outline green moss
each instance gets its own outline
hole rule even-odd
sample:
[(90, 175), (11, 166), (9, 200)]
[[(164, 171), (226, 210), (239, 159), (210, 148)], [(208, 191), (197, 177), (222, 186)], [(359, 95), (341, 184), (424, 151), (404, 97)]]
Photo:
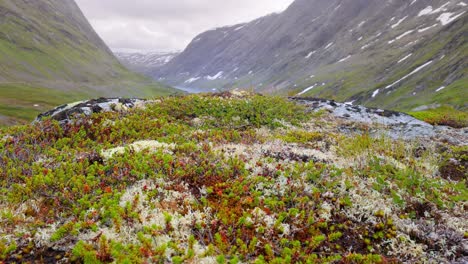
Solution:
[(466, 112), (457, 110), (449, 106), (444, 106), (437, 108), (424, 111), (416, 112), (409, 112), (409, 114), (420, 120), (424, 121), (433, 125), (442, 125), (449, 126), (457, 128), (468, 127), (468, 113)]

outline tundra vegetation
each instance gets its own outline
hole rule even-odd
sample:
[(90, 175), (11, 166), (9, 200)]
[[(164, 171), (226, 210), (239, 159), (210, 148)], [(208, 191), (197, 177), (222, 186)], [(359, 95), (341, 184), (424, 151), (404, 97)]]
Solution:
[(96, 114), (89, 117), (78, 117), (65, 125), (49, 119), (34, 124), (0, 129), (0, 262), (147, 263), (358, 263), (442, 262), (466, 260), (468, 231), (467, 198), (467, 173), (468, 147), (421, 139), (405, 141), (369, 136), (369, 125), (356, 124), (353, 132), (343, 133), (338, 129), (341, 121), (323, 112), (311, 113), (301, 106), (280, 98), (238, 93), (225, 93), (213, 95), (194, 95), (156, 99), (144, 108)]

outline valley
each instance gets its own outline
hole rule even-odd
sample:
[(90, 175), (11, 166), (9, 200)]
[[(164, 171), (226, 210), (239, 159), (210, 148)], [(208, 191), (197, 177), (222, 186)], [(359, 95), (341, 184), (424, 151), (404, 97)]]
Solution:
[(234, 87), (281, 95), (295, 95), (320, 97), (369, 106), (408, 111), (424, 105), (448, 104), (458, 109), (466, 110), (467, 67), (468, 46), (465, 37), (467, 31), (468, 7), (463, 1), (434, 1), (420, 0), (414, 1), (358, 0), (354, 1), (324, 0), (296, 0), (286, 11), (257, 19), (248, 23), (218, 28), (202, 33), (195, 38), (182, 53), (154, 71), (151, 75), (170, 85), (202, 87), (217, 87), (228, 89)]
[(80, 0), (80, 6), (73, 0), (0, 0), (0, 263), (76, 263), (93, 264), (122, 263), (281, 264), (285, 263), (352, 264), (435, 263), (468, 264), (468, 43), (468, 3), (458, 0), (294, 0), (285, 10), (243, 23), (215, 28), (197, 35), (182, 52), (155, 52), (156, 47), (177, 47), (192, 37), (197, 17), (217, 22), (227, 13), (266, 10), (263, 1), (176, 1)]
[(131, 72), (121, 65), (106, 45), (95, 32), (73, 0), (31, 1), (19, 1), (5, 0), (0, 2), (0, 117), (0, 126), (29, 122), (39, 113), (49, 108), (74, 100), (103, 96), (118, 96), (143, 97), (172, 94), (177, 91), (165, 85), (160, 84), (147, 77)]

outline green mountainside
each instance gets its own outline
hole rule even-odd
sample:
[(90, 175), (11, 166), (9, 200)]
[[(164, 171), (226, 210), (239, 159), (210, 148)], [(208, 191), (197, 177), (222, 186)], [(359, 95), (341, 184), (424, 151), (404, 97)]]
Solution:
[(79, 99), (101, 96), (147, 96), (169, 94), (174, 90), (129, 71), (120, 64), (105, 44), (94, 31), (76, 4), (73, 0), (37, 0), (33, 1), (19, 0), (0, 0), (0, 125), (29, 121), (37, 114), (59, 104)]
[(254, 87), (257, 92), (283, 95), (324, 98), (366, 106), (405, 111), (427, 107), (432, 108), (447, 104), (461, 111), (468, 111), (468, 44), (466, 37), (468, 30), (468, 5), (462, 1), (432, 0), (345, 0), (295, 0), (284, 12), (263, 17), (247, 23), (218, 28), (204, 32), (195, 37), (183, 52), (164, 65), (154, 70), (153, 76), (177, 87), (184, 87), (228, 89), (235, 87), (246, 89)]

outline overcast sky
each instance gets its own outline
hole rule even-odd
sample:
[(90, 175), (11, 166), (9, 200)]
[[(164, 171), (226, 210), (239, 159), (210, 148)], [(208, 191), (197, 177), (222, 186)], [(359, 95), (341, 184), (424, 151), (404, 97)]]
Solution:
[(131, 50), (138, 51), (166, 51), (183, 50), (196, 35), (212, 28), (246, 22), (271, 13), (283, 11), (294, 0), (75, 0), (78, 4), (97, 32), (113, 51)]

